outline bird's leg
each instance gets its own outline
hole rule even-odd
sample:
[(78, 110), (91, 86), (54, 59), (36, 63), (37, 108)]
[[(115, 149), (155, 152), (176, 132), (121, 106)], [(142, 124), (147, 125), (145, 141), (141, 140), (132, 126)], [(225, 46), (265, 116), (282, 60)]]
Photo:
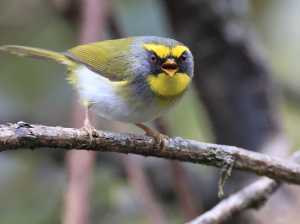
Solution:
[(140, 123), (136, 123), (138, 124), (134, 124), (138, 127), (144, 130), (145, 131), (146, 131), (145, 135), (154, 137), (159, 143), (162, 147), (162, 152), (165, 149), (166, 145), (165, 141), (164, 140), (164, 139), (168, 141), (170, 145), (170, 141), (168, 136), (166, 135), (161, 134), (144, 125)]
[(99, 138), (99, 142), (101, 137), (101, 136), (99, 132), (92, 126), (88, 115), (89, 107), (88, 105), (86, 106), (85, 115), (84, 126), (81, 128), (86, 131), (89, 136), (89, 146), (86, 148), (89, 148), (93, 139), (93, 134), (94, 134)]

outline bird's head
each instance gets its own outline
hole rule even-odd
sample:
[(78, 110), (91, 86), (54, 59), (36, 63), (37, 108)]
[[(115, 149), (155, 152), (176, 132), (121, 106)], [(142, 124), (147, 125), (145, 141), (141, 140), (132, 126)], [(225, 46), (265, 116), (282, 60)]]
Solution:
[(153, 92), (164, 97), (172, 96), (180, 94), (186, 91), (190, 85), (193, 74), (193, 70), (194, 66), (193, 57), (189, 49), (181, 43), (177, 41), (171, 39), (159, 37), (147, 37), (148, 39), (139, 41), (139, 50), (141, 54), (140, 69), (143, 70), (148, 84)]

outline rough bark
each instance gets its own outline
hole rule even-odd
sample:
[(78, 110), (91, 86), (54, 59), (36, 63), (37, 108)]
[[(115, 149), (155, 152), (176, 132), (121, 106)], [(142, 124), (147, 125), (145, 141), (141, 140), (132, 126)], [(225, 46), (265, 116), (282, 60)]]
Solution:
[[(215, 144), (198, 142), (191, 140), (186, 140), (179, 137), (171, 138), (168, 146), (162, 151), (159, 143), (153, 137), (122, 133), (116, 133), (104, 131), (98, 131), (102, 134), (99, 143), (97, 137), (93, 140), (88, 150), (108, 152), (131, 153), (146, 156), (150, 156), (176, 160), (202, 164), (223, 168), (230, 167), (262, 176), (266, 176), (276, 180), (284, 181), (289, 183), (300, 184), (300, 165), (287, 161), (282, 160), (274, 157), (232, 146), (219, 145)], [(0, 151), (14, 150), (27, 148), (34, 149), (43, 147), (69, 149), (87, 149), (89, 139), (85, 131), (78, 129), (58, 127), (51, 127), (39, 125), (34, 125), (22, 122), (14, 124), (0, 125)]]

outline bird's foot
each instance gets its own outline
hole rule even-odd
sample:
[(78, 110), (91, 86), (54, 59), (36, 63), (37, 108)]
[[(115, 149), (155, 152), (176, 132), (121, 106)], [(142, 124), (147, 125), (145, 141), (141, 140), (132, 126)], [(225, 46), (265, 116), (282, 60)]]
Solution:
[(101, 135), (100, 134), (91, 124), (91, 123), (87, 117), (84, 121), (84, 125), (81, 129), (86, 131), (89, 136), (89, 144), (87, 148), (87, 150), (90, 146), (93, 139), (93, 135), (95, 135), (99, 138), (98, 142), (100, 142)]
[[(146, 131), (145, 135), (148, 136), (154, 137), (157, 141), (158, 141), (162, 148), (162, 153), (166, 147), (166, 146), (170, 145), (170, 141), (168, 136), (163, 134), (161, 134), (142, 124), (139, 123), (135, 125), (141, 128), (145, 131)], [(166, 144), (165, 140), (169, 141), (168, 142), (168, 144)]]
[[(168, 136), (163, 134), (161, 134), (149, 128), (146, 132), (146, 134), (145, 135), (154, 137), (159, 143), (161, 145), (162, 149), (163, 152), (166, 147), (166, 146), (170, 145), (170, 141)], [(168, 144), (166, 144), (165, 140), (169, 141), (168, 142)]]

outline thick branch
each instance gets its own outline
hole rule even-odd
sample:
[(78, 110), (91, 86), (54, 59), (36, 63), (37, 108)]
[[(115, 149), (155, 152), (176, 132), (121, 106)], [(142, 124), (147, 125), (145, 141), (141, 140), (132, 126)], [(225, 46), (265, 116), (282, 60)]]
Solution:
[[(191, 140), (186, 140), (179, 137), (171, 138), (169, 146), (162, 152), (160, 146), (154, 138), (148, 136), (100, 131), (101, 135), (100, 143), (95, 138), (88, 150), (110, 152), (131, 153), (146, 156), (151, 156), (209, 165), (222, 168), (227, 167), (233, 164), (233, 168), (236, 169), (254, 173), (258, 175), (263, 175), (277, 180), (281, 180), (289, 183), (300, 184), (300, 166), (290, 161), (284, 161), (277, 158), (231, 146), (227, 146), (207, 143), (202, 143)], [(85, 131), (78, 129), (58, 127), (51, 127), (39, 125), (33, 125), (22, 122), (15, 124), (0, 125), (0, 151), (12, 150), (16, 149), (27, 148), (34, 149), (43, 147), (52, 148), (75, 149), (86, 149), (88, 146), (88, 137)]]

